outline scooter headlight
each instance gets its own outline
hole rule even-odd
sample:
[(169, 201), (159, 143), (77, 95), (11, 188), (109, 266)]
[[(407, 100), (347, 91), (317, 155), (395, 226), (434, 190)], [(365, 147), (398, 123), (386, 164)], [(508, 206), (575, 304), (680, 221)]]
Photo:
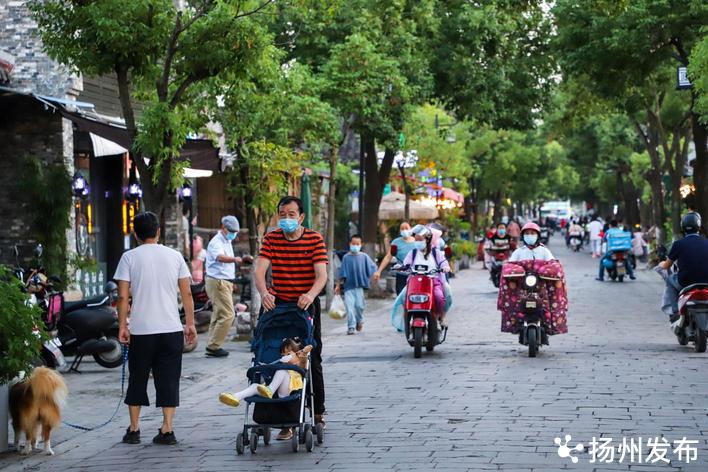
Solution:
[(429, 300), (429, 296), (428, 295), (420, 294), (409, 295), (409, 301), (412, 303), (416, 303), (418, 304), (427, 302)]
[(530, 288), (535, 287), (538, 281), (538, 278), (534, 275), (527, 275), (525, 278), (525, 285)]

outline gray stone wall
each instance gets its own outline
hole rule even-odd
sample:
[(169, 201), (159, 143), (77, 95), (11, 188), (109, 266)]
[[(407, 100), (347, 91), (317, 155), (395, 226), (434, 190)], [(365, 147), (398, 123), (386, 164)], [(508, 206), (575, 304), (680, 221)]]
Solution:
[(3, 0), (0, 9), (0, 49), (15, 57), (15, 66), (11, 76), (10, 87), (25, 91), (62, 98), (67, 94), (75, 95), (81, 87), (80, 78), (51, 60), (42, 49), (42, 43), (37, 34), (37, 26), (31, 17), (25, 0)]
[[(71, 123), (61, 118), (58, 113), (53, 114), (33, 99), (28, 97), (6, 98), (2, 102), (3, 113), (0, 119), (0, 140), (4, 145), (0, 152), (0, 213), (2, 217), (0, 224), (0, 262), (9, 263), (14, 257), (11, 250), (13, 244), (22, 244), (26, 252), (34, 243), (31, 237), (31, 230), (22, 209), (18, 196), (12, 192), (17, 185), (17, 172), (26, 157), (37, 157), (46, 162), (63, 163), (69, 173), (73, 174), (73, 132)], [(29, 92), (61, 98), (74, 99), (82, 89), (81, 78), (55, 62), (43, 51), (36, 24), (32, 19), (25, 0), (2, 0), (0, 8), (0, 49), (14, 57), (14, 67), (7, 87), (23, 92)], [(74, 233), (70, 228), (67, 232), (67, 253), (74, 252)], [(73, 213), (67, 216), (73, 228)]]
[(26, 210), (28, 203), (24, 203), (22, 196), (23, 189), (20, 177), (23, 166), (28, 158), (35, 157), (49, 164), (64, 164), (63, 147), (64, 133), (61, 116), (57, 113), (49, 113), (43, 110), (43, 106), (31, 97), (21, 96), (13, 96), (0, 99), (0, 106), (4, 112), (0, 114), (0, 187), (0, 251), (0, 263), (14, 264), (13, 245), (20, 244), (23, 252), (30, 254), (34, 241)]

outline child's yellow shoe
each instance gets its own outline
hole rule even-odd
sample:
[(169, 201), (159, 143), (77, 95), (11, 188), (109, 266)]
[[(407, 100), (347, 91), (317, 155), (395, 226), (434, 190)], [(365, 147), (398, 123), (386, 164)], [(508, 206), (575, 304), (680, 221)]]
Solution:
[(220, 393), (219, 398), (220, 402), (226, 405), (234, 407), (239, 407), (240, 403), (239, 399), (234, 396), (233, 394), (229, 393)]
[(269, 399), (272, 399), (273, 395), (272, 391), (271, 390), (268, 386), (264, 385), (257, 385), (257, 390), (260, 395)]

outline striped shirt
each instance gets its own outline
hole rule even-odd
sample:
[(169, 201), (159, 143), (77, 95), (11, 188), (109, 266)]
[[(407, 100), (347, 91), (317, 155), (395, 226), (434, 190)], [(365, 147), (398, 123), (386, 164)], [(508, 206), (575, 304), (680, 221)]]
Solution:
[(314, 264), (328, 262), (325, 244), (322, 236), (317, 232), (306, 228), (299, 239), (292, 241), (286, 239), (282, 229), (277, 229), (265, 235), (258, 257), (263, 257), (271, 261), (272, 281), (269, 291), (278, 298), (287, 301), (294, 301), (311, 289), (315, 281)]

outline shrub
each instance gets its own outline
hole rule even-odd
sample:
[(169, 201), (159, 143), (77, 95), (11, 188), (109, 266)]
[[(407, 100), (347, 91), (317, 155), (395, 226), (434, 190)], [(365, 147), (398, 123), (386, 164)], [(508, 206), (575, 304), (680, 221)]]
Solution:
[(22, 283), (15, 278), (11, 270), (6, 266), (0, 265), (0, 334), (0, 384), (6, 384), (21, 372), (31, 370), (33, 361), (38, 357), (44, 336), (41, 311), (38, 307), (27, 304), (28, 296), (22, 289)]

